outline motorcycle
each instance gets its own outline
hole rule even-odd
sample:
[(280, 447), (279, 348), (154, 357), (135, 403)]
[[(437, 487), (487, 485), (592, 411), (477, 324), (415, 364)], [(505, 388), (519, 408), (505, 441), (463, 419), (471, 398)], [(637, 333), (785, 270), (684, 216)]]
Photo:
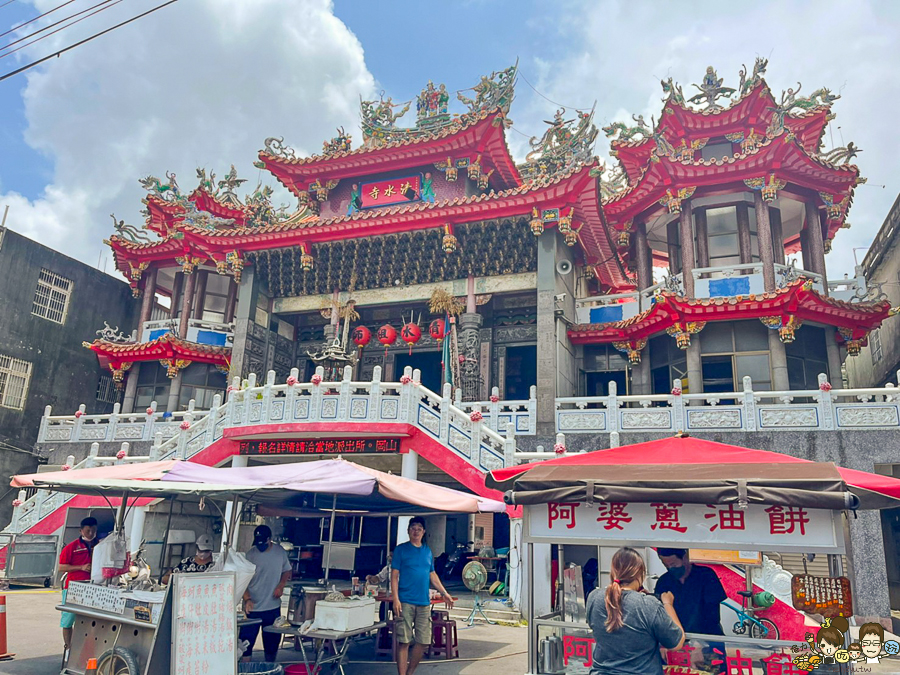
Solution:
[(462, 570), (469, 561), (469, 558), (476, 554), (468, 549), (475, 543), (471, 541), (464, 543), (456, 542), (455, 536), (451, 538), (454, 544), (454, 550), (447, 554), (441, 554), (444, 557), (443, 566), (438, 568), (441, 569), (441, 578), (448, 579), (456, 577), (461, 577)]

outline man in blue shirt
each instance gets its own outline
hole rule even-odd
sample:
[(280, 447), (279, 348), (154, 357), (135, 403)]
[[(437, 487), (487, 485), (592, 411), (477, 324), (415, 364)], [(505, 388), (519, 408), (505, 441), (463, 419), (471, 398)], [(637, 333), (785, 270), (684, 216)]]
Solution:
[[(412, 517), (408, 526), (409, 541), (397, 546), (394, 551), (391, 564), (391, 584), (395, 629), (399, 646), (397, 663), (399, 675), (412, 675), (432, 640), (431, 602), (429, 589), (432, 584), (441, 594), (448, 608), (452, 607), (453, 600), (442, 584), (434, 570), (433, 554), (428, 546), (424, 544), (425, 523), (422, 517)], [(412, 641), (416, 642), (410, 655), (409, 647)]]

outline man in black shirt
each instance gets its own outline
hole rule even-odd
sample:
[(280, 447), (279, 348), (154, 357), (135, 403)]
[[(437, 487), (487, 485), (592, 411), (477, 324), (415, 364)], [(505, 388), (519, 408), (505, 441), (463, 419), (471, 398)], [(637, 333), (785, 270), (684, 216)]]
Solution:
[(716, 573), (708, 567), (691, 564), (687, 549), (658, 548), (657, 554), (668, 571), (659, 578), (654, 591), (657, 596), (666, 592), (672, 592), (674, 596), (674, 607), (686, 633), (710, 635), (724, 635), (720, 620), (720, 603), (728, 597)]

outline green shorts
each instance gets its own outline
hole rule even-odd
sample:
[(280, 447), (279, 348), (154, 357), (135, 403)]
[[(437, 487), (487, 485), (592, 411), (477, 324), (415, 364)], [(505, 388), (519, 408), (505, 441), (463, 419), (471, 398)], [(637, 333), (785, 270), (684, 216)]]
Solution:
[(425, 606), (412, 605), (404, 602), (402, 606), (402, 616), (398, 621), (395, 617), (395, 626), (398, 642), (405, 644), (415, 642), (422, 645), (430, 645), (432, 641), (432, 630), (431, 605)]
[[(61, 612), (60, 627), (64, 629), (73, 629), (76, 620), (76, 616), (75, 614), (63, 611)], [(62, 594), (62, 604), (65, 604), (66, 601), (67, 589), (63, 589)]]

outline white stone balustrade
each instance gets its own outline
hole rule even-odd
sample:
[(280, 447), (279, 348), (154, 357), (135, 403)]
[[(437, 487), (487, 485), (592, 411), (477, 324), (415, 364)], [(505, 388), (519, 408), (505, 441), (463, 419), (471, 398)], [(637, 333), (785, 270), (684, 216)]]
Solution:
[(499, 387), (493, 387), (490, 401), (465, 402), (461, 401), (461, 392), (458, 388), (455, 393), (454, 405), (470, 414), (476, 410), (482, 413), (484, 425), (501, 435), (505, 435), (507, 426), (512, 423), (517, 435), (535, 435), (537, 420), (537, 400), (536, 387), (531, 385), (528, 400), (499, 400)]
[(76, 413), (71, 415), (52, 415), (52, 406), (46, 406), (38, 434), (37, 443), (152, 441), (158, 432), (166, 439), (177, 436), (181, 422), (191, 416), (196, 419), (206, 415), (209, 411), (195, 411), (192, 400), (187, 411), (179, 411), (167, 414), (155, 412), (157, 405), (154, 401), (147, 410), (124, 414), (120, 413), (120, 404), (116, 403), (111, 414), (91, 415), (85, 414), (85, 405), (81, 405)]
[(779, 431), (893, 429), (900, 428), (900, 389), (893, 385), (883, 388), (831, 389), (825, 375), (819, 374), (819, 389), (784, 391), (753, 391), (750, 377), (743, 377), (743, 392), (681, 394), (681, 381), (675, 379), (672, 394), (618, 396), (614, 382), (610, 383), (609, 395), (602, 397), (569, 397), (556, 399), (556, 427), (559, 432), (568, 434), (627, 433), (649, 432), (672, 433), (679, 431)]

